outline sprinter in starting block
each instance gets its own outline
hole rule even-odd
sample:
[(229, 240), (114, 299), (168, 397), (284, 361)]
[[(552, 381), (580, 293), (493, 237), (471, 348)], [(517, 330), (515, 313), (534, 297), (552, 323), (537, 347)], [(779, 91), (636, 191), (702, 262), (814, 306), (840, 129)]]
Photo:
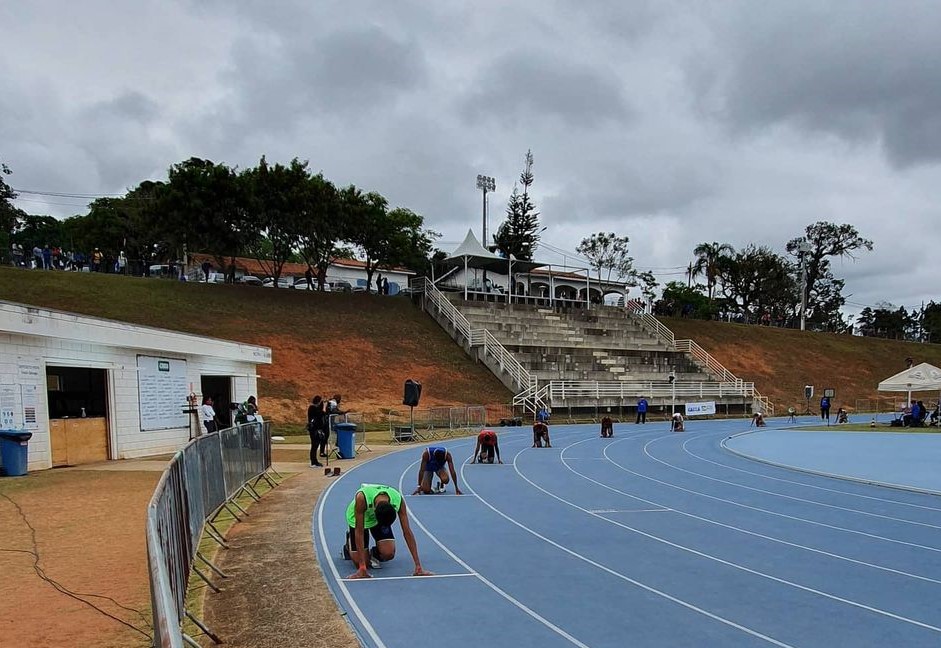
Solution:
[(545, 441), (545, 447), (549, 448), (553, 447), (551, 445), (548, 425), (543, 420), (537, 420), (533, 426), (533, 448), (539, 447), (539, 448), (543, 447), (543, 441)]
[[(389, 486), (374, 484), (362, 484), (345, 512), (348, 529), (343, 550), (343, 557), (357, 565), (357, 571), (349, 577), (355, 579), (370, 578), (369, 569), (380, 569), (382, 563), (393, 559), (395, 555), (395, 542), (392, 527), (396, 520), (399, 521), (405, 541), (415, 565), (413, 576), (433, 575), (422, 568), (414, 535), (410, 527), (406, 504), (400, 492)], [(370, 550), (369, 543), (370, 535), (375, 541), (377, 545)]]
[(473, 457), (470, 463), (494, 463), (494, 455), (495, 453), (498, 464), (503, 464), (500, 454), (497, 435), (492, 430), (484, 429), (479, 433)]
[[(425, 494), (436, 494), (444, 492), (449, 481), (453, 482), (456, 495), (461, 495), (451, 453), (446, 448), (433, 446), (423, 450), (418, 475), (418, 485), (412, 495)], [(433, 485), (434, 477), (438, 476), (438, 483)]]

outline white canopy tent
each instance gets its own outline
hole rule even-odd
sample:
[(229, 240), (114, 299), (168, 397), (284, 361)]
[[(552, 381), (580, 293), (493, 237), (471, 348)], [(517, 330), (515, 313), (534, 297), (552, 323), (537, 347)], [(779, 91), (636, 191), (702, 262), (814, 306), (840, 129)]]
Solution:
[(469, 268), (480, 269), (485, 271), (504, 272), (508, 274), (510, 287), (507, 293), (507, 301), (512, 293), (512, 273), (514, 268), (519, 272), (529, 271), (546, 264), (527, 261), (520, 261), (511, 255), (509, 259), (500, 256), (484, 248), (470, 228), (465, 239), (451, 255), (445, 259), (445, 264), (459, 267), (463, 264), (465, 282), (464, 289), (464, 298), (468, 298), (467, 277)]
[(878, 386), (878, 391), (904, 392), (908, 394), (906, 403), (911, 402), (911, 393), (916, 392), (937, 391), (941, 392), (941, 369), (928, 363), (920, 363), (881, 381)]

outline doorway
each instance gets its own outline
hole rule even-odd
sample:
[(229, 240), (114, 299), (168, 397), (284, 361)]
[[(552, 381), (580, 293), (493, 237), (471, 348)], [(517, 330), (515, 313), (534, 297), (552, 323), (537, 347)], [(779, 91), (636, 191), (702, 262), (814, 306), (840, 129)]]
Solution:
[(49, 412), (50, 440), (53, 466), (74, 465), (109, 460), (109, 445), (107, 379), (107, 370), (76, 367), (46, 366), (47, 401)]
[(213, 400), (213, 406), (215, 411), (218, 424), (218, 429), (223, 429), (232, 426), (233, 421), (231, 404), (232, 406), (231, 390), (232, 378), (229, 376), (213, 376), (201, 375), (201, 392), (203, 397), (210, 396)]

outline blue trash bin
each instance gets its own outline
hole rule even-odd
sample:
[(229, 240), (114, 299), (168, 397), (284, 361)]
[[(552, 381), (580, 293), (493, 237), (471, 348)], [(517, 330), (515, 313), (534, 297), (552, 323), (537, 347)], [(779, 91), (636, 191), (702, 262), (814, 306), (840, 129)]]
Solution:
[(344, 459), (351, 459), (355, 457), (355, 439), (356, 425), (353, 423), (336, 423), (334, 428), (337, 438), (337, 446), (340, 456)]
[(27, 474), (28, 466), (28, 443), (33, 433), (19, 430), (0, 430), (0, 462), (2, 462), (2, 473), (8, 476), (23, 476)]

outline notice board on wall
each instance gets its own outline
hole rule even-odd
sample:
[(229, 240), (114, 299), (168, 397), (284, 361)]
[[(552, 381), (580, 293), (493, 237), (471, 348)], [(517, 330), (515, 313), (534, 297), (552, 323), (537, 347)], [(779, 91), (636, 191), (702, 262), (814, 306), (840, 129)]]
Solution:
[(138, 369), (138, 382), (140, 406), (140, 422), (142, 431), (178, 428), (186, 428), (190, 425), (188, 415), (182, 411), (187, 405), (187, 398), (189, 394), (189, 387), (185, 360), (139, 355), (137, 359)]

